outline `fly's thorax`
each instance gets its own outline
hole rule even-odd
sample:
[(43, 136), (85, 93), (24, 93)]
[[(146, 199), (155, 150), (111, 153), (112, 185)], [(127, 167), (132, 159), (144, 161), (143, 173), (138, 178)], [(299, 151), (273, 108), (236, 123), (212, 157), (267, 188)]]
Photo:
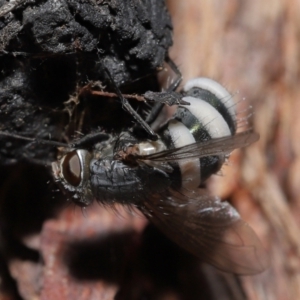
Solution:
[(110, 139), (104, 142), (99, 143), (95, 145), (93, 150), (92, 153), (92, 158), (99, 159), (112, 159), (114, 154), (114, 150), (116, 143), (116, 138), (111, 137)]
[(136, 160), (135, 156), (147, 155), (162, 151), (166, 149), (165, 144), (160, 140), (155, 141), (145, 140), (141, 141), (129, 131), (124, 131), (116, 138), (110, 148), (108, 147), (98, 155), (94, 154), (90, 162), (90, 182), (92, 193), (97, 200), (104, 203), (116, 202), (126, 204), (139, 204), (156, 191), (166, 190), (170, 184), (169, 176), (162, 170), (151, 164), (147, 164), (143, 159), (143, 162)]
[(138, 144), (137, 145), (137, 150), (139, 155), (148, 155), (156, 153), (167, 149), (166, 145), (165, 145), (161, 139), (160, 139), (156, 141), (145, 141)]
[(139, 205), (149, 197), (154, 194), (166, 191), (170, 185), (170, 179), (168, 174), (162, 170), (154, 167), (145, 163), (133, 165), (125, 161), (106, 159), (102, 160), (92, 159), (90, 163), (90, 169), (91, 173), (90, 180), (91, 190), (95, 198), (99, 201), (108, 204), (115, 202), (130, 205)]

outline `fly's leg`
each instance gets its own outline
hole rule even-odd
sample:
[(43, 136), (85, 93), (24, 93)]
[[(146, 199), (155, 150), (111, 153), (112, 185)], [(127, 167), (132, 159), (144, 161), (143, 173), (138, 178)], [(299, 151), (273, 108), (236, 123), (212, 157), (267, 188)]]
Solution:
[(142, 119), (142, 118), (132, 107), (128, 101), (121, 93), (119, 89), (116, 85), (108, 69), (105, 66), (105, 70), (110, 80), (114, 87), (115, 91), (117, 94), (122, 103), (123, 108), (129, 113), (132, 115), (132, 116), (148, 134), (151, 140), (156, 140), (159, 138), (158, 137), (147, 123), (146, 121)]
[(182, 75), (180, 71), (176, 65), (173, 61), (168, 55), (166, 58), (166, 61), (168, 65), (169, 65), (177, 77), (175, 81), (168, 87), (167, 92), (175, 91), (178, 87), (180, 84), (182, 80)]
[(72, 149), (77, 149), (81, 148), (82, 149), (86, 149), (91, 147), (97, 143), (104, 141), (109, 139), (110, 136), (107, 134), (99, 132), (91, 133), (84, 136), (80, 139), (69, 144), (55, 141), (36, 138), (32, 138), (19, 135), (12, 133), (1, 131), (0, 132), (0, 137), (4, 137), (11, 138), (19, 140), (27, 141), (27, 142), (45, 145), (56, 147), (62, 147)]
[(143, 95), (146, 100), (150, 101), (154, 101), (156, 102), (146, 119), (146, 122), (150, 124), (154, 122), (157, 117), (160, 113), (165, 104), (170, 106), (175, 105), (186, 105), (190, 104), (182, 99), (182, 94), (175, 92), (182, 80), (182, 75), (180, 71), (176, 65), (171, 58), (167, 56), (165, 61), (170, 67), (177, 77), (175, 80), (168, 88), (165, 92), (154, 92), (148, 91)]
[(70, 146), (70, 148), (81, 149), (86, 149), (91, 147), (100, 142), (108, 140), (110, 137), (109, 135), (101, 132), (94, 132), (96, 133), (91, 133), (86, 135), (79, 139), (69, 144)]

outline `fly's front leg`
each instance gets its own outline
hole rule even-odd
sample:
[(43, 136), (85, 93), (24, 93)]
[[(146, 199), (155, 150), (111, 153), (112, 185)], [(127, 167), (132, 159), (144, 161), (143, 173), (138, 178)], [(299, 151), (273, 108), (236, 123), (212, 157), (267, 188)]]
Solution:
[(190, 104), (182, 99), (182, 94), (177, 92), (167, 92), (169, 91), (163, 92), (157, 92), (147, 91), (143, 96), (147, 101), (151, 101), (165, 105), (163, 104), (165, 104), (169, 106), (176, 105), (188, 105)]
[(157, 134), (155, 134), (155, 133), (147, 123), (132, 107), (126, 98), (124, 97), (119, 89), (113, 80), (113, 79), (108, 69), (106, 67), (104, 68), (110, 80), (114, 87), (115, 91), (117, 94), (122, 103), (123, 108), (132, 115), (132, 116), (138, 123), (148, 134), (150, 139), (153, 140), (157, 140), (158, 138)]
[(167, 92), (175, 91), (178, 87), (180, 84), (182, 80), (182, 75), (180, 71), (176, 65), (173, 61), (168, 55), (165, 60), (172, 70), (176, 75), (177, 77), (172, 84), (168, 87)]
[(148, 91), (142, 96), (148, 101), (156, 102), (155, 103), (151, 111), (147, 117), (146, 122), (150, 124), (154, 122), (157, 117), (160, 113), (164, 105), (172, 106), (173, 105), (188, 105), (190, 104), (182, 99), (182, 94), (175, 91), (181, 83), (182, 79), (182, 75), (176, 65), (171, 58), (167, 56), (165, 61), (170, 67), (177, 77), (174, 81), (168, 88), (165, 92), (156, 92)]
[(168, 88), (165, 92), (156, 92), (148, 91), (143, 95), (146, 100), (148, 101), (152, 101), (163, 104), (166, 104), (170, 106), (175, 105), (188, 105), (187, 101), (182, 100), (182, 94), (174, 91), (178, 88), (178, 87), (182, 80), (182, 75), (176, 65), (171, 59), (171, 58), (167, 56), (165, 61), (170, 67), (177, 77), (174, 81)]
[(109, 139), (110, 137), (109, 135), (101, 132), (94, 132), (96, 133), (91, 133), (86, 135), (79, 139), (70, 143), (70, 148), (80, 149), (79, 148), (85, 149), (93, 147), (96, 144)]
[(182, 95), (181, 93), (173, 92), (154, 92), (148, 91), (143, 95), (146, 100), (155, 102), (155, 105), (154, 105), (146, 119), (146, 122), (149, 124), (153, 123), (157, 117), (160, 113), (164, 105), (172, 106), (175, 105), (189, 105), (189, 102), (187, 102), (182, 99)]

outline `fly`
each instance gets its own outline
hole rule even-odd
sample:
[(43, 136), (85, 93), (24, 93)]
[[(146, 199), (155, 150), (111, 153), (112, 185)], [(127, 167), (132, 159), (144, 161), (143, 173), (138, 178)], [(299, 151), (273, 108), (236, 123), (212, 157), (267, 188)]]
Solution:
[(10, 133), (0, 132), (0, 134), (43, 144), (64, 147), (65, 154), (52, 165), (54, 177), (75, 203), (83, 207), (88, 206), (95, 200), (104, 205), (112, 205), (116, 203), (136, 207), (167, 236), (189, 252), (222, 270), (239, 274), (254, 274), (264, 271), (267, 265), (266, 254), (256, 234), (241, 218), (237, 211), (228, 203), (208, 194), (202, 187), (205, 180), (220, 170), (223, 164), (234, 149), (247, 146), (258, 140), (259, 135), (251, 130), (236, 133), (236, 118), (235, 105), (230, 94), (222, 85), (208, 78), (198, 78), (188, 81), (181, 93), (174, 92), (181, 80), (181, 76), (165, 93), (147, 93), (143, 96), (150, 102), (160, 98), (171, 99), (174, 93), (176, 101), (171, 104), (179, 104), (173, 116), (154, 131), (150, 126), (161, 112), (166, 100), (156, 102), (146, 120), (136, 117), (137, 113), (131, 110), (118, 88), (113, 85), (125, 108), (144, 129), (146, 133), (144, 138), (135, 134), (134, 130), (128, 129), (117, 135), (100, 132), (91, 133), (69, 144), (21, 137)]

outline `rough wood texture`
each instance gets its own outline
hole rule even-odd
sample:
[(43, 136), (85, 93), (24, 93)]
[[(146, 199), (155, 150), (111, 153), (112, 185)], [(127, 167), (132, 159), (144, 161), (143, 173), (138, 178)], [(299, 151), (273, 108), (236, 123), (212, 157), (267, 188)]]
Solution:
[[(261, 135), (260, 141), (242, 152), (233, 154), (230, 161), (230, 168), (224, 170), (225, 176), (217, 179), (211, 184), (215, 191), (231, 200), (238, 209), (243, 217), (255, 230), (261, 239), (271, 258), (271, 264), (269, 270), (257, 276), (240, 278), (246, 299), (300, 299), (300, 239), (299, 218), (300, 192), (299, 188), (300, 178), (300, 154), (299, 139), (300, 131), (299, 112), (300, 104), (299, 100), (300, 92), (299, 88), (300, 6), (299, 1), (283, 0), (252, 1), (224, 0), (201, 1), (197, 0), (168, 1), (175, 29), (174, 38), (175, 44), (170, 54), (180, 66), (185, 80), (199, 75), (212, 77), (222, 83), (234, 93), (236, 101), (247, 100), (239, 104), (239, 110), (245, 114), (244, 110), (251, 105), (254, 109), (249, 109), (246, 114), (253, 111), (253, 126)], [(220, 299), (225, 294), (220, 294), (216, 299)]]

